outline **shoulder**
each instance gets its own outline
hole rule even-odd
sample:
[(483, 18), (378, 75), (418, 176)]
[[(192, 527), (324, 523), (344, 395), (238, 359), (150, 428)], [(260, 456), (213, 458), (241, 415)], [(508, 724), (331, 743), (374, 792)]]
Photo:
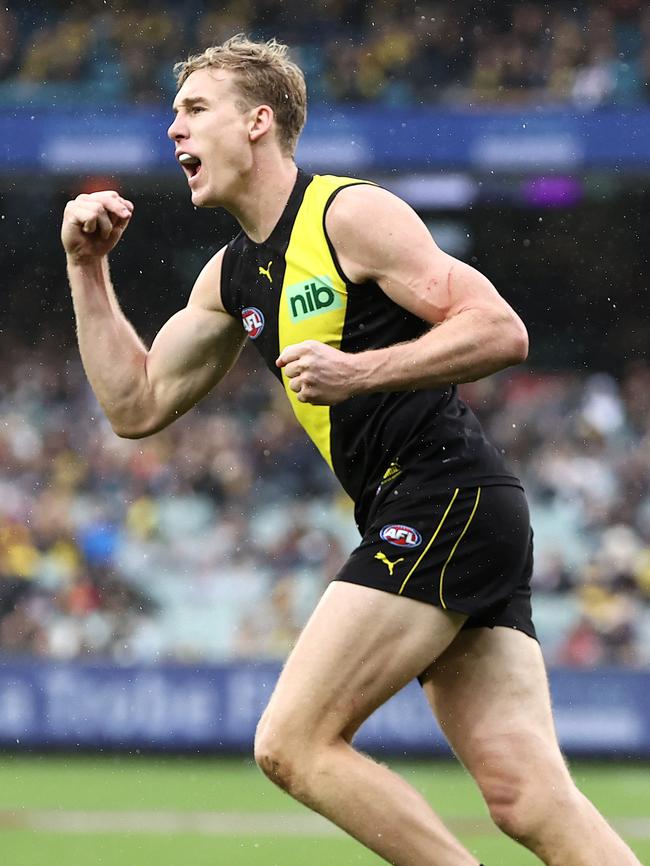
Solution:
[(189, 305), (202, 307), (207, 310), (225, 311), (221, 297), (221, 284), (223, 263), (228, 246), (220, 249), (204, 266), (195, 281), (189, 301)]
[(392, 234), (403, 228), (430, 237), (428, 231), (415, 211), (403, 200), (385, 188), (368, 183), (360, 183), (354, 185), (341, 187), (332, 201), (326, 216), (326, 226), (334, 241), (334, 235), (349, 236), (349, 234), (375, 236), (383, 230)]
[(396, 213), (404, 214), (409, 213), (415, 215), (413, 209), (402, 199), (384, 187), (368, 182), (360, 181), (342, 186), (337, 190), (328, 212), (328, 218), (337, 222), (363, 219), (367, 224), (369, 215), (380, 217), (384, 214), (392, 215)]
[(332, 202), (325, 219), (326, 231), (345, 271), (353, 282), (358, 282), (365, 278), (377, 279), (384, 269), (383, 264), (395, 256), (403, 257), (409, 254), (408, 250), (433, 252), (436, 247), (429, 231), (415, 211), (404, 200), (382, 187), (369, 184), (342, 187)]

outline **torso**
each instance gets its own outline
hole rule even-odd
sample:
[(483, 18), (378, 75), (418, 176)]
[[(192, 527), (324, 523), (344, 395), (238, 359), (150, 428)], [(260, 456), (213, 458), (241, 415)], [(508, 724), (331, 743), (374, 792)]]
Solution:
[(274, 375), (281, 380), (298, 419), (355, 503), (357, 523), (362, 530), (377, 489), (417, 464), (420, 476), (425, 462), (428, 481), (441, 488), (496, 484), (520, 484), (505, 466), (499, 452), (486, 440), (474, 414), (457, 396), (455, 387), (358, 395), (332, 407), (300, 403), (275, 362), (283, 348), (310, 338), (353, 353), (413, 340), (425, 333), (431, 326), (392, 302), (376, 283), (351, 284), (341, 269), (325, 228), (325, 213), (339, 189), (364, 181), (330, 176), (313, 176), (301, 171), (281, 218), (267, 240), (257, 245), (242, 232), (227, 246), (222, 264), (221, 283), (222, 304), (231, 315), (242, 320), (246, 331)]

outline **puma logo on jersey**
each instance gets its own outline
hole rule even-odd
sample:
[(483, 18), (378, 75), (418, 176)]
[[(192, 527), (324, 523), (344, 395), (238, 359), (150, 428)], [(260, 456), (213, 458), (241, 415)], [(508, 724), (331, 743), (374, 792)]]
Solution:
[(268, 264), (266, 269), (261, 266), (258, 267), (258, 271), (259, 275), (263, 275), (266, 276), (271, 284), (273, 282), (270, 270), (272, 263), (272, 259)]
[(387, 557), (384, 552), (380, 551), (376, 553), (374, 558), (378, 560), (386, 565), (389, 571), (390, 576), (392, 576), (395, 567), (399, 562), (405, 561), (403, 557), (398, 559), (394, 561), (390, 561)]

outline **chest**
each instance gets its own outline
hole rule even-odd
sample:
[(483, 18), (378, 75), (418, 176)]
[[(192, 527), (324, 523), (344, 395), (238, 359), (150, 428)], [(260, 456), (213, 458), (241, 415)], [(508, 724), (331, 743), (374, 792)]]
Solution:
[(344, 329), (348, 297), (345, 283), (337, 272), (330, 256), (319, 255), (307, 245), (291, 248), (291, 243), (285, 253), (265, 247), (248, 250), (239, 259), (232, 275), (235, 305), (247, 334), (272, 371), (278, 376), (275, 360), (285, 347), (309, 339), (316, 339), (339, 349)]

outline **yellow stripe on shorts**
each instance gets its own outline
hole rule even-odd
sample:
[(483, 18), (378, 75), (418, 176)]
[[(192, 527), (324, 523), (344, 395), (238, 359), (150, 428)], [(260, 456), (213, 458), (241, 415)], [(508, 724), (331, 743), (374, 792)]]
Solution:
[(445, 571), (455, 552), (466, 533), (476, 513), (480, 499), (481, 493), (481, 487), (477, 487), (476, 499), (472, 511), (464, 528), (453, 547), (441, 571), (439, 587), (439, 596), (442, 608), (447, 610), (447, 606), (444, 601), (443, 596), (443, 584)]
[(398, 594), (402, 594), (403, 591), (408, 581), (412, 575), (435, 540), (443, 526), (446, 519), (459, 493), (459, 488), (456, 488), (450, 502), (441, 519), (436, 529), (419, 558), (406, 576), (399, 590)]

